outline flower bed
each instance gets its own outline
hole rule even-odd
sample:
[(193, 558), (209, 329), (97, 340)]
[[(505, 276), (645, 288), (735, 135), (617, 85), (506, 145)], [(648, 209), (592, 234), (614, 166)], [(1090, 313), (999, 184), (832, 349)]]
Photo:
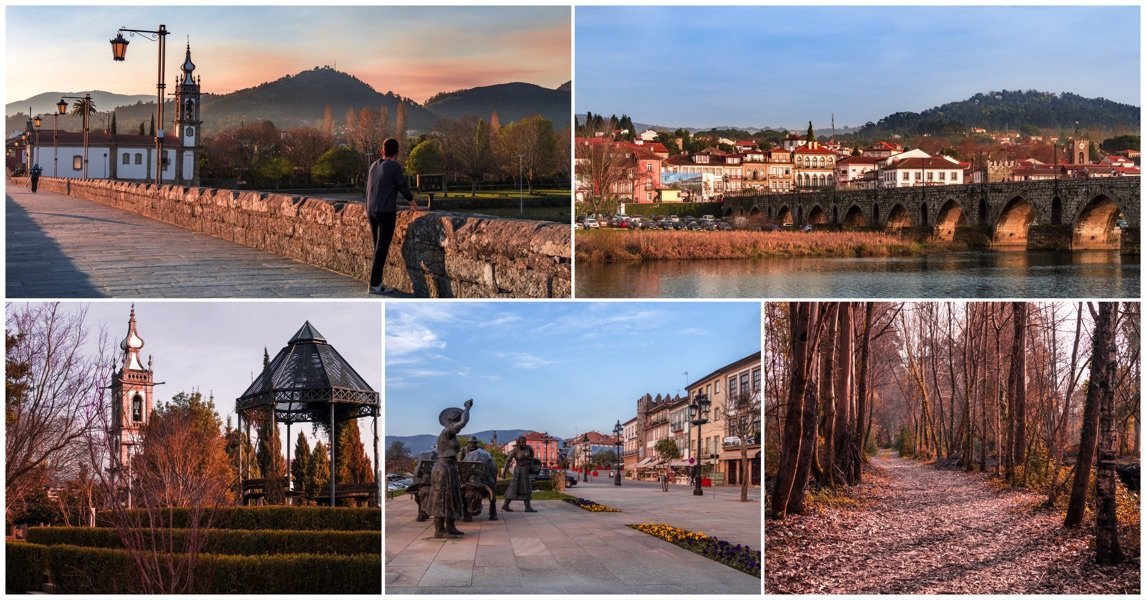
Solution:
[(699, 532), (692, 532), (669, 525), (657, 523), (628, 524), (628, 527), (665, 540), (678, 546), (759, 578), (761, 571), (761, 551), (752, 551), (749, 546), (729, 543)]
[(568, 503), (569, 503), (591, 512), (623, 512), (620, 510), (609, 506), (596, 503), (592, 501), (577, 497), (578, 498), (567, 498), (563, 500)]

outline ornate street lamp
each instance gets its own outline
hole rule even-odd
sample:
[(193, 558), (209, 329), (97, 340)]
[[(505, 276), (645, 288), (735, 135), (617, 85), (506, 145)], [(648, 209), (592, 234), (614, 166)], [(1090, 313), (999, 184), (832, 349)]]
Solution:
[(89, 139), (88, 114), (91, 109), (91, 99), (90, 94), (86, 94), (82, 97), (76, 96), (61, 96), (61, 100), (56, 104), (59, 116), (67, 114), (68, 102), (69, 99), (82, 100), (81, 104), (83, 139), (83, 157), (82, 172), (85, 179), (88, 177), (88, 157)]
[(548, 435), (547, 431), (542, 434), (542, 437), (544, 452), (542, 460), (544, 465), (547, 469), (549, 466), (549, 458), (548, 454), (549, 442), (552, 438)]
[(34, 164), (38, 164), (39, 140), (39, 133), (42, 123), (42, 118), (40, 115), (36, 115), (33, 119), (33, 123), (35, 131), (35, 149)]
[(164, 117), (163, 113), (165, 85), (164, 81), (165, 39), (168, 34), (165, 25), (161, 24), (157, 30), (139, 30), (122, 27), (118, 30), (116, 38), (110, 40), (113, 54), (113, 60), (119, 62), (125, 61), (126, 52), (129, 41), (122, 36), (122, 32), (127, 32), (132, 36), (139, 34), (146, 39), (153, 41), (158, 41), (158, 73), (156, 119), (156, 136), (155, 181), (156, 185), (162, 185), (164, 128)]
[(582, 466), (583, 482), (588, 482), (588, 473), (592, 455), (591, 443), (590, 445), (588, 442), (587, 434), (582, 438), (583, 448), (583, 455), (584, 461)]
[(699, 391), (692, 401), (688, 406), (688, 412), (691, 424), (697, 427), (697, 447), (695, 471), (693, 495), (703, 495), (701, 480), (701, 469), (700, 464), (702, 453), (701, 442), (702, 444), (701, 430), (701, 426), (708, 422), (709, 412), (711, 401), (705, 393)]
[(623, 463), (621, 457), (621, 436), (623, 435), (624, 431), (622, 426), (618, 420), (613, 430), (615, 436), (615, 440), (614, 444), (615, 448), (615, 455), (616, 467), (614, 473), (615, 476), (614, 481), (614, 486), (621, 486), (621, 470)]

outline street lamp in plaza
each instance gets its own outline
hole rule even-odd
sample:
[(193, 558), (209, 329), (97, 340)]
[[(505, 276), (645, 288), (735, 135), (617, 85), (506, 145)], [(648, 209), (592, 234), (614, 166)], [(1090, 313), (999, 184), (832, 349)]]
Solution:
[(165, 84), (164, 80), (165, 46), (165, 38), (169, 33), (164, 24), (160, 24), (158, 30), (140, 30), (123, 27), (119, 28), (116, 38), (110, 40), (113, 53), (113, 60), (119, 62), (125, 61), (126, 51), (129, 41), (122, 36), (123, 31), (134, 37), (136, 33), (147, 40), (158, 41), (158, 73), (156, 119), (157, 124), (155, 141), (156, 147), (155, 170), (155, 185), (162, 185), (164, 126), (164, 117), (163, 113)]
[(82, 100), (81, 108), (82, 122), (83, 148), (83, 155), (82, 172), (85, 179), (88, 177), (88, 159), (89, 137), (88, 115), (92, 105), (92, 100), (90, 94), (86, 94), (82, 97), (76, 96), (61, 96), (61, 100), (56, 104), (59, 116), (67, 114), (68, 103), (67, 99)]
[(33, 123), (35, 131), (35, 141), (36, 151), (33, 164), (38, 164), (39, 140), (39, 132), (42, 125), (42, 118), (40, 115), (36, 115), (33, 119)]
[(711, 401), (705, 393), (699, 391), (692, 401), (688, 406), (688, 414), (692, 425), (696, 426), (697, 430), (697, 448), (695, 470), (693, 495), (703, 495), (701, 480), (701, 471), (700, 462), (702, 454), (702, 447), (701, 426), (708, 422), (709, 412)]
[(621, 437), (624, 431), (622, 426), (618, 420), (613, 430), (615, 437), (615, 443), (614, 441), (616, 467), (614, 473), (614, 486), (621, 486), (621, 469), (623, 463), (621, 457)]
[(592, 456), (592, 451), (591, 444), (588, 443), (587, 435), (582, 437), (583, 447), (583, 455), (584, 459), (583, 466), (583, 482), (588, 482), (588, 473)]
[(543, 466), (549, 467), (549, 443), (552, 439), (546, 431), (542, 435), (543, 446), (544, 450), (543, 461)]

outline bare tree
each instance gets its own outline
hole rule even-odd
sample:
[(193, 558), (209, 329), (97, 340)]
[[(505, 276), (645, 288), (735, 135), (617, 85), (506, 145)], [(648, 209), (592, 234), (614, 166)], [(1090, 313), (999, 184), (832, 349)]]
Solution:
[(729, 397), (725, 408), (726, 434), (739, 439), (740, 457), (740, 502), (748, 502), (748, 490), (751, 477), (751, 466), (748, 457), (748, 446), (760, 440), (761, 428), (761, 389), (753, 390), (749, 388), (740, 388), (734, 397)]
[(86, 309), (67, 311), (59, 303), (10, 305), (6, 325), (6, 515), (11, 516), (13, 509), (20, 506), (28, 495), (48, 484), (66, 477), (68, 470), (78, 468), (86, 439), (101, 399), (99, 369), (100, 357), (87, 355), (85, 349), (90, 333), (85, 321)]
[(443, 133), (443, 147), (450, 170), (456, 174), (468, 178), (471, 184), (471, 196), (476, 194), (477, 185), (491, 169), (493, 164), (493, 151), (488, 128), (483, 120), (467, 115), (458, 120), (445, 119), (436, 127)]
[(588, 188), (583, 195), (595, 215), (600, 215), (604, 204), (616, 197), (614, 188), (625, 179), (628, 160), (624, 151), (611, 141), (603, 138), (596, 138), (578, 142), (576, 150), (576, 169), (578, 177)]
[(1099, 436), (1097, 448), (1097, 468), (1095, 488), (1096, 506), (1095, 524), (1096, 540), (1096, 561), (1100, 564), (1115, 564), (1121, 562), (1123, 557), (1118, 538), (1115, 489), (1117, 482), (1115, 468), (1116, 455), (1114, 445), (1115, 432), (1114, 423), (1114, 413), (1116, 358), (1115, 346), (1117, 303), (1100, 302), (1096, 312), (1091, 308), (1095, 323), (1094, 347), (1091, 362), (1090, 390), (1088, 390), (1088, 404), (1093, 394), (1099, 405)]

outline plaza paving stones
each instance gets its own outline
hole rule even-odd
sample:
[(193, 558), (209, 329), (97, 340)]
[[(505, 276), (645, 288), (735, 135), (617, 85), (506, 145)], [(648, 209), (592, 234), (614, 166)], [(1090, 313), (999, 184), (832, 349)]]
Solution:
[(90, 201), (43, 191), (36, 194), (9, 181), (6, 190), (6, 294), (8, 298), (86, 298), (109, 297), (132, 298), (308, 298), (325, 297), (378, 298), (367, 294), (365, 282), (281, 256), (195, 232)]
[(662, 522), (693, 531), (701, 531), (728, 541), (761, 549), (759, 489), (752, 490), (749, 503), (739, 503), (739, 488), (706, 489), (704, 496), (693, 496), (690, 487), (672, 485), (666, 494), (656, 484), (625, 481), (620, 489), (602, 477), (598, 482), (579, 483), (565, 492), (621, 509), (622, 513), (593, 513), (560, 501), (534, 501), (538, 513), (522, 513), (520, 503), (514, 502), (515, 512), (499, 512), (499, 521), (490, 521), (484, 516), (457, 526), (467, 535), (455, 540), (434, 540), (432, 521), (416, 523), (416, 502), (404, 495), (385, 502), (386, 594), (444, 593), (449, 594), (761, 594), (761, 580), (626, 526), (637, 522)]

